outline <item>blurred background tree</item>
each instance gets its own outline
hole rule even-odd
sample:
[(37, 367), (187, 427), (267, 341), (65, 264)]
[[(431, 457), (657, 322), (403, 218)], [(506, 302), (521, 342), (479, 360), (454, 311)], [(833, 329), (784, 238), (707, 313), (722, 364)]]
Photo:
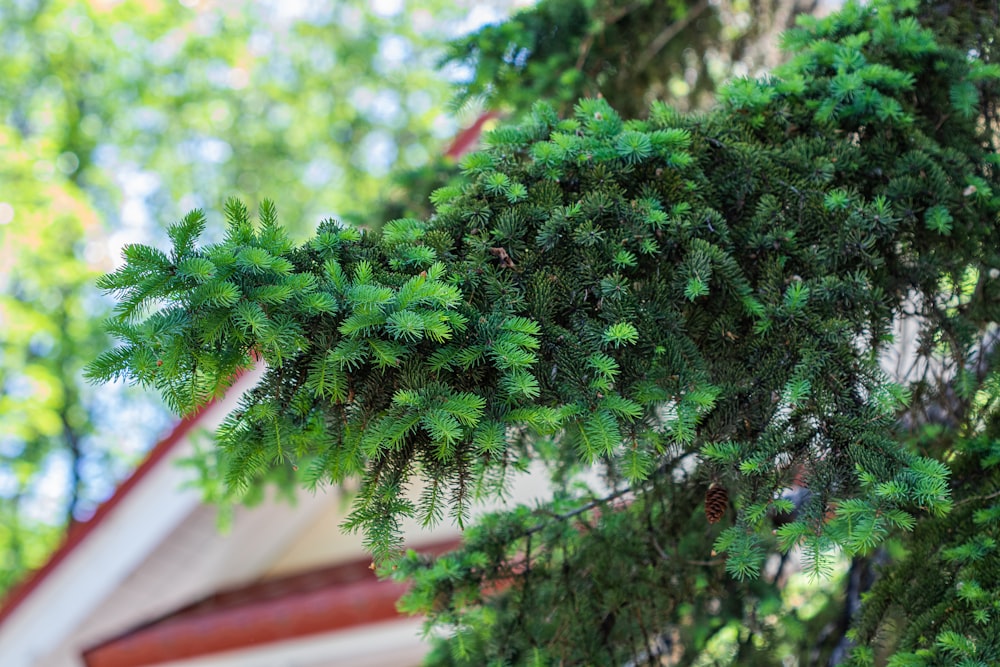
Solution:
[(362, 219), (379, 200), (389, 171), (422, 166), (449, 141), (465, 118), (448, 112), (449, 74), (435, 69), (445, 39), (506, 15), (511, 3), (426, 2), (407, 7), (400, 1), (326, 3), (140, 2), (1, 0), (0, 9), (0, 281), (0, 593), (45, 559), (70, 521), (85, 520), (170, 425), (172, 419), (155, 398), (121, 386), (94, 388), (82, 381), (81, 367), (108, 344), (99, 324), (111, 305), (93, 287), (96, 276), (112, 267), (124, 243), (163, 241), (166, 224), (193, 207), (217, 210), (224, 198), (237, 193), (279, 193), (295, 234), (305, 237), (324, 216)]

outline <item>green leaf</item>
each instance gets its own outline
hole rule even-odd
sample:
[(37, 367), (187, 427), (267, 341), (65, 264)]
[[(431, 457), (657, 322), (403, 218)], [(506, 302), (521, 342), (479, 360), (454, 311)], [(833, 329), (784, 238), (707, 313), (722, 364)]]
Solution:
[(588, 366), (594, 370), (596, 374), (609, 381), (613, 380), (619, 373), (620, 369), (617, 361), (612, 357), (606, 354), (598, 352), (593, 354), (588, 357)]
[(704, 458), (722, 463), (734, 463), (739, 460), (741, 449), (739, 443), (730, 441), (715, 443), (710, 443), (703, 445), (700, 451)]
[(696, 277), (689, 278), (685, 286), (684, 295), (688, 300), (693, 301), (700, 297), (708, 295), (709, 291), (708, 285), (699, 277), (695, 276)]
[(626, 478), (633, 484), (647, 479), (655, 466), (655, 462), (648, 452), (637, 446), (633, 445), (625, 450), (621, 458), (622, 471)]
[(629, 164), (635, 164), (643, 160), (651, 155), (653, 150), (653, 146), (649, 136), (645, 133), (630, 131), (622, 134), (618, 139), (616, 146), (617, 153), (621, 157)]
[(951, 85), (949, 92), (949, 97), (953, 108), (961, 115), (967, 118), (971, 118), (977, 113), (979, 101), (979, 95), (978, 91), (973, 83), (969, 81), (957, 81)]
[(239, 325), (250, 334), (257, 335), (268, 325), (268, 318), (261, 307), (255, 303), (247, 301), (243, 301), (238, 304), (234, 311), (234, 318)]
[(272, 268), (275, 264), (276, 258), (263, 248), (251, 247), (243, 247), (236, 255), (237, 265), (251, 273), (261, 274)]
[(358, 312), (345, 319), (337, 329), (342, 334), (349, 337), (353, 337), (369, 335), (386, 323), (386, 316), (381, 312), (372, 312), (370, 313)]
[(360, 367), (368, 357), (369, 347), (365, 345), (364, 341), (358, 340), (342, 340), (336, 347), (328, 352), (328, 357), (329, 361), (335, 364), (340, 370), (353, 371)]
[(624, 345), (630, 345), (638, 342), (638, 332), (634, 325), (628, 322), (621, 321), (609, 326), (605, 331), (603, 337), (604, 342), (618, 348)]
[(796, 406), (804, 401), (808, 398), (811, 391), (811, 383), (808, 379), (802, 378), (797, 378), (789, 381), (784, 388), (782, 398), (783, 402), (790, 406)]
[(168, 227), (167, 232), (173, 246), (175, 260), (179, 260), (194, 251), (194, 244), (204, 231), (206, 222), (206, 218), (203, 211), (196, 209), (189, 212), (180, 222)]
[(397, 367), (403, 358), (409, 354), (410, 350), (404, 345), (394, 341), (388, 341), (377, 339), (369, 339), (368, 341), (372, 354), (372, 358), (379, 368)]
[(610, 412), (620, 419), (629, 420), (634, 420), (640, 417), (643, 412), (642, 406), (635, 402), (629, 399), (616, 394), (609, 394), (599, 401), (599, 408)]
[(951, 235), (953, 218), (947, 208), (939, 205), (929, 207), (925, 212), (924, 217), (925, 226), (929, 229), (945, 236)]
[(538, 383), (534, 376), (529, 373), (522, 370), (518, 370), (508, 375), (504, 376), (501, 385), (510, 397), (511, 400), (517, 400), (521, 397), (529, 399), (537, 398), (540, 394), (540, 388)]
[[(521, 333), (531, 336), (538, 336), (541, 332), (540, 324), (532, 319), (518, 316), (505, 319), (501, 326), (501, 330)], [(537, 341), (534, 341), (534, 346), (537, 347)]]
[(480, 454), (487, 454), (493, 456), (501, 456), (506, 449), (507, 445), (505, 434), (506, 429), (502, 423), (494, 421), (485, 421), (477, 427), (473, 437), (473, 444), (478, 449)]
[(483, 397), (470, 393), (461, 393), (453, 396), (448, 399), (442, 404), (441, 409), (447, 412), (453, 416), (463, 425), (469, 427), (475, 427), (481, 418), (487, 401)]
[(494, 345), (490, 351), (490, 355), (497, 367), (501, 370), (506, 371), (514, 369), (525, 369), (532, 365), (536, 359), (535, 355), (520, 346), (510, 342), (500, 341)]
[(386, 319), (386, 329), (395, 338), (410, 342), (418, 341), (424, 337), (425, 325), (424, 318), (417, 313), (412, 311), (405, 310), (395, 312)]
[(390, 245), (396, 245), (406, 243), (414, 243), (423, 237), (426, 232), (427, 227), (427, 223), (422, 221), (410, 218), (404, 218), (390, 221), (384, 225), (382, 235), (383, 240)]
[(216, 273), (215, 266), (212, 262), (206, 259), (198, 257), (189, 257), (180, 261), (177, 266), (177, 272), (179, 276), (191, 279), (199, 283), (205, 282), (214, 278)]
[(581, 435), (582, 454), (585, 461), (592, 462), (601, 456), (610, 456), (621, 442), (621, 436), (617, 422), (612, 414), (605, 410), (597, 410), (586, 417), (582, 422)]
[(793, 280), (785, 292), (784, 299), (784, 305), (788, 312), (793, 313), (801, 311), (807, 303), (810, 293), (810, 289), (800, 280)]

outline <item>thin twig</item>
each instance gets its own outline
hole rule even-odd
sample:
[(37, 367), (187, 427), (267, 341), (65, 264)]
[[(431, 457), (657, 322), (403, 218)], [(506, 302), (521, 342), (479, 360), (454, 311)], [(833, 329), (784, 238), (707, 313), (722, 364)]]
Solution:
[[(629, 493), (632, 491), (632, 486), (627, 486), (604, 497), (593, 500), (571, 511), (560, 514), (546, 512), (553, 519), (562, 521), (572, 518)], [(540, 531), (548, 524), (544, 522), (525, 530), (523, 536), (529, 536)]]
[(956, 502), (954, 506), (957, 507), (966, 504), (970, 502), (977, 501), (989, 500), (1000, 496), (1000, 490), (995, 492), (984, 496), (975, 496), (967, 498), (959, 502)]
[(575, 65), (576, 70), (581, 71), (594, 41), (594, 34), (590, 33), (581, 43), (579, 55)]
[(638, 59), (634, 71), (642, 71), (657, 54), (678, 34), (684, 29), (708, 7), (708, 0), (701, 0), (698, 4), (691, 8), (683, 18), (669, 25), (657, 35)]

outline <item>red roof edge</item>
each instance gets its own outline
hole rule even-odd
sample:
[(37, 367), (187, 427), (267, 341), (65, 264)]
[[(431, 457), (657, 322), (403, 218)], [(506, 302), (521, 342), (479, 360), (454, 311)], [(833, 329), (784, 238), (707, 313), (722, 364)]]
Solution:
[(489, 121), (500, 117), (500, 113), (496, 111), (487, 111), (479, 116), (475, 123), (458, 134), (444, 154), (447, 158), (457, 159), (472, 149), (481, 136), (483, 130), (483, 126)]
[[(86, 650), (82, 656), (87, 667), (137, 667), (192, 658), (399, 619), (396, 602), (408, 586), (401, 583), (377, 579), (369, 566), (369, 558), (271, 580), (259, 581), (243, 587), (216, 594)], [(458, 541), (449, 540), (430, 545), (421, 551), (437, 554), (456, 548)]]
[(45, 564), (12, 589), (4, 599), (0, 608), (0, 625), (4, 622), (63, 561), (66, 557), (98, 527), (122, 501), (128, 494), (190, 431), (197, 423), (205, 412), (214, 403), (209, 403), (195, 413), (181, 420), (166, 437), (155, 445), (146, 458), (116, 489), (112, 496), (98, 507), (93, 516), (88, 521), (70, 524), (61, 544)]

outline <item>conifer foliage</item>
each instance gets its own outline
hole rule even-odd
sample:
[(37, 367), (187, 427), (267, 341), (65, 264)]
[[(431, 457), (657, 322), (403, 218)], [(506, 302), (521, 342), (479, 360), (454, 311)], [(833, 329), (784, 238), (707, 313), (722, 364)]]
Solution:
[[(934, 656), (966, 656), (971, 666), (1000, 659), (998, 625), (996, 370), (981, 335), (997, 322), (996, 289), (988, 277), (1000, 267), (997, 188), (989, 118), (1000, 69), (920, 25), (912, 2), (849, 5), (831, 18), (805, 21), (784, 39), (792, 60), (770, 79), (732, 81), (712, 113), (687, 115), (655, 102), (644, 119), (622, 119), (604, 99), (582, 99), (568, 119), (539, 102), (522, 124), (495, 129), (461, 164), (462, 177), (433, 194), (430, 220), (398, 219), (369, 235), (327, 220), (304, 246), (290, 243), (271, 203), (262, 204), (256, 221), (238, 200), (227, 203), (228, 233), (220, 244), (197, 245), (205, 218), (196, 211), (171, 228), (172, 250), (129, 246), (125, 266), (100, 281), (121, 300), (110, 328), (122, 343), (91, 364), (93, 379), (124, 378), (158, 388), (177, 411), (189, 412), (226, 388), (234, 374), (260, 359), (268, 373), (217, 433), (232, 488), (244, 489), (272, 470), (301, 465), (314, 485), (363, 478), (348, 526), (363, 531), (374, 557), (416, 583), (402, 605), (454, 631), (431, 660), (437, 664), (655, 664), (680, 650), (689, 659), (707, 640), (690, 629), (714, 613), (745, 619), (739, 664), (775, 664), (761, 649), (776, 633), (753, 610), (773, 582), (761, 578), (767, 555), (799, 547), (812, 574), (827, 574), (836, 552), (870, 555), (889, 535), (918, 527), (955, 544), (926, 546), (959, 586), (949, 607), (904, 606), (930, 615), (898, 641), (910, 664), (933, 664)], [(972, 440), (952, 471), (939, 452), (903, 438), (896, 421), (915, 388), (892, 383), (878, 365), (896, 319), (915, 302), (936, 333), (927, 350), (953, 361), (977, 420), (959, 435)], [(550, 504), (491, 515), (468, 529), (462, 549), (432, 561), (400, 552), (400, 520), (411, 515), (430, 525), (446, 516), (465, 524), (472, 500), (502, 492), (509, 473), (539, 459), (551, 464), (560, 483)], [(865, 611), (854, 661), (870, 665), (883, 620), (905, 581), (889, 579)], [(572, 471), (597, 465), (612, 491), (597, 496), (573, 491)], [(953, 471), (979, 474), (985, 491), (953, 501)], [(959, 538), (950, 527), (957, 515), (971, 530)], [(785, 492), (796, 484), (809, 490), (794, 504)], [(695, 600), (721, 599), (722, 612)], [(983, 372), (966, 372), (974, 356)]]

